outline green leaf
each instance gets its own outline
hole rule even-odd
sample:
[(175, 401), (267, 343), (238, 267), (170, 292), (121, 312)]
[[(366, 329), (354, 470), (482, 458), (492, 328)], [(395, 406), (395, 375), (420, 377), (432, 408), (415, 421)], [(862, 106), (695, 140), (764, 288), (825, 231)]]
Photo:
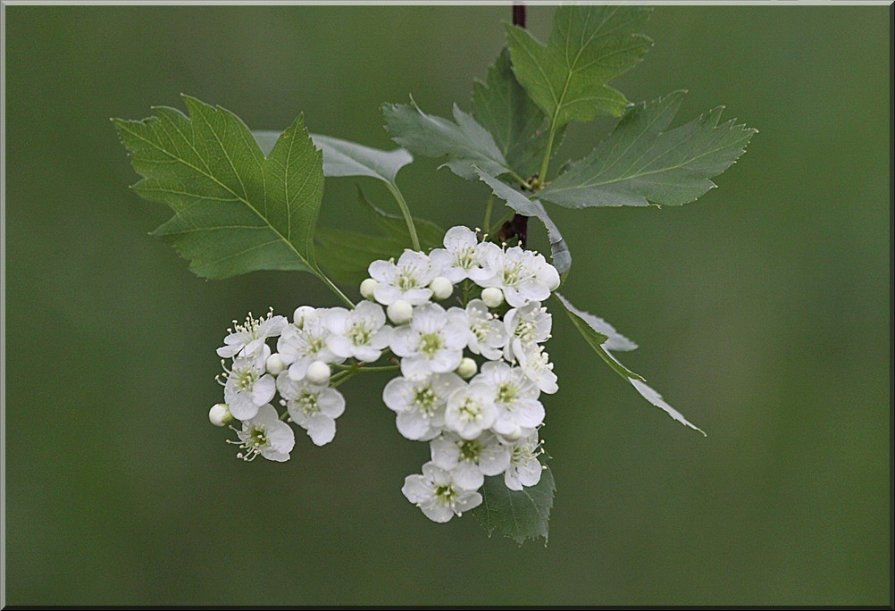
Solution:
[(479, 170), (477, 172), (480, 179), (491, 188), (495, 196), (505, 201), (509, 207), (518, 213), (526, 216), (538, 218), (545, 226), (550, 244), (552, 263), (559, 273), (563, 274), (569, 270), (572, 259), (569, 249), (558, 228), (549, 216), (543, 205), (539, 201), (530, 199), (526, 195), (503, 182)]
[(555, 293), (557, 299), (563, 307), (575, 327), (595, 352), (618, 374), (630, 383), (641, 396), (655, 406), (663, 410), (672, 418), (678, 422), (705, 435), (706, 433), (688, 421), (684, 416), (665, 401), (659, 393), (646, 384), (644, 378), (630, 370), (617, 360), (610, 350), (621, 350), (637, 348), (631, 341), (616, 332), (613, 327), (601, 319), (578, 309), (559, 293)]
[[(370, 201), (358, 186), (358, 201), (365, 219), (380, 229), (383, 235), (373, 235), (345, 230), (322, 227), (317, 230), (317, 256), (320, 264), (336, 281), (357, 285), (368, 276), (368, 266), (374, 260), (396, 258), (409, 246), (409, 233), (403, 217), (385, 212)], [(445, 231), (433, 222), (415, 217), (414, 220), (421, 246), (427, 250), (441, 245)]]
[(749, 140), (756, 131), (732, 120), (719, 124), (722, 108), (717, 108), (682, 126), (666, 131), (677, 111), (685, 93), (678, 91), (652, 102), (635, 105), (625, 115), (609, 137), (597, 146), (589, 155), (573, 164), (539, 194), (545, 200), (571, 208), (598, 206), (645, 206), (651, 202), (660, 205), (680, 205), (691, 202), (716, 186), (710, 179), (722, 173), (742, 155)]
[(453, 105), (453, 121), (423, 113), (411, 99), (412, 105), (384, 104), (383, 109), (387, 129), (394, 141), (416, 154), (434, 158), (447, 157), (446, 165), (456, 174), (468, 180), (476, 180), (474, 165), (494, 176), (513, 172), (491, 134), (472, 117)]
[(625, 96), (605, 83), (636, 66), (653, 43), (646, 35), (635, 33), (648, 19), (651, 9), (646, 7), (599, 6), (565, 6), (557, 9), (548, 45), (542, 45), (523, 28), (507, 25), (507, 32), (514, 73), (531, 97), (551, 119), (556, 128), (573, 121), (588, 121), (603, 113), (620, 117), (627, 103)]
[(208, 278), (222, 278), (258, 270), (304, 270), (320, 275), (314, 262), (313, 235), (322, 197), (323, 175), (320, 153), (314, 148), (300, 116), (279, 138), (266, 160), (243, 122), (234, 114), (220, 107), (214, 107), (184, 95), (189, 117), (174, 108), (156, 107), (154, 116), (139, 121), (113, 120), (121, 140), (130, 153), (132, 166), (143, 178), (132, 188), (144, 198), (167, 204), (176, 214), (153, 233), (170, 243), (184, 257), (191, 261), (190, 267), (197, 275)]
[[(348, 141), (312, 133), (311, 137), (315, 145), (323, 152), (323, 171), (325, 176), (332, 177), (365, 176), (375, 178), (384, 182), (394, 184), (398, 171), (413, 161), (413, 157), (408, 151), (399, 148), (392, 151), (385, 151), (368, 147)], [(266, 130), (253, 130), (252, 134), (263, 151), (270, 151), (280, 132)]]
[(507, 488), (502, 476), (487, 477), (481, 491), (483, 503), (473, 511), (490, 536), (495, 532), (513, 539), (520, 545), (527, 539), (543, 537), (546, 545), (549, 533), (549, 520), (555, 493), (555, 483), (551, 470), (545, 466), (538, 484), (516, 492)]
[(509, 165), (523, 178), (536, 173), (546, 150), (548, 123), (547, 116), (531, 99), (512, 73), (509, 52), (505, 47), (489, 70), (485, 82), (475, 80), (473, 88), (473, 114), (477, 121), (490, 132)]

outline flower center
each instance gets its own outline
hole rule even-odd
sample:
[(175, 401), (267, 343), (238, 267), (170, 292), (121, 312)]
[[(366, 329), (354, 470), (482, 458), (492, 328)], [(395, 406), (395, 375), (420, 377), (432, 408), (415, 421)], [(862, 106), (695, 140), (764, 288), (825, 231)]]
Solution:
[(467, 440), (469, 441), (464, 441), (459, 444), (460, 456), (462, 460), (473, 462), (478, 462), (479, 456), (482, 448), (480, 444), (477, 440)]
[(371, 338), (371, 331), (362, 323), (355, 323), (348, 331), (347, 336), (352, 343), (356, 346), (365, 345), (369, 343)]
[(502, 277), (504, 285), (512, 287), (516, 286), (520, 281), (522, 274), (522, 265), (518, 261), (504, 267), (502, 271)]
[(458, 409), (459, 415), (465, 422), (471, 422), (480, 420), (482, 415), (482, 406), (478, 401), (471, 397), (466, 397), (463, 401)]
[(534, 321), (528, 320), (524, 320), (522, 321), (518, 321), (514, 332), (515, 336), (524, 342), (532, 342), (536, 328)]
[(456, 267), (466, 270), (470, 269), (475, 263), (475, 247), (465, 247), (457, 250), (454, 254), (454, 263)]
[(514, 386), (507, 382), (504, 382), (499, 385), (496, 400), (497, 402), (502, 404), (507, 407), (514, 403), (518, 395), (518, 389)]
[(419, 350), (426, 358), (431, 358), (442, 348), (443, 342), (441, 336), (437, 333), (428, 333), (420, 335)]
[(413, 269), (404, 268), (399, 271), (395, 281), (396, 286), (403, 291), (406, 291), (418, 287), (419, 282)]
[(261, 448), (268, 445), (268, 439), (265, 428), (260, 427), (252, 427), (250, 434), (250, 443), (253, 448)]
[(236, 375), (235, 382), (235, 386), (238, 391), (243, 392), (250, 390), (256, 381), (258, 376), (256, 372), (250, 369), (239, 371)]
[(295, 402), (300, 411), (306, 415), (312, 415), (319, 412), (319, 406), (318, 395), (315, 393), (302, 392), (298, 399)]
[(430, 386), (424, 386), (415, 389), (413, 402), (421, 412), (428, 416), (430, 414), (434, 411), (435, 405), (438, 398)]
[(452, 485), (444, 485), (442, 486), (436, 486), (434, 493), (437, 500), (444, 504), (451, 504), (456, 495), (456, 491)]

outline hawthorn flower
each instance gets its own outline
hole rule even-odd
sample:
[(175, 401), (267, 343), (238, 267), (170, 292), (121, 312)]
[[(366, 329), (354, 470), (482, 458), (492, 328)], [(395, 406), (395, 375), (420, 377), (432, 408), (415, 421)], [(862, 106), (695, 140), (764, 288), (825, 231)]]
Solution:
[(477, 490), (484, 484), (484, 475), (493, 476), (504, 472), (510, 465), (510, 449), (501, 443), (495, 435), (486, 432), (474, 439), (464, 439), (452, 433), (447, 433), (432, 440), (430, 446), (432, 462), (438, 467), (451, 472), (456, 485), (466, 490)]
[(466, 309), (469, 330), (467, 339), (469, 350), (475, 354), (479, 354), (490, 360), (496, 360), (501, 358), (504, 347), (507, 341), (507, 331), (499, 319), (490, 312), (487, 305), (481, 300), (476, 299), (469, 302)]
[(286, 318), (282, 316), (274, 316), (272, 310), (264, 318), (254, 319), (250, 312), (243, 324), (239, 324), (234, 320), (234, 326), (229, 334), (224, 338), (224, 345), (216, 350), (219, 357), (230, 358), (237, 355), (246, 356), (253, 354), (262, 346), (267, 338), (279, 336), (287, 322)]
[(495, 420), (491, 427), (496, 433), (513, 437), (520, 435), (523, 429), (534, 429), (543, 423), (545, 412), (542, 404), (538, 401), (539, 389), (535, 384), (520, 368), (511, 366), (503, 362), (490, 362), (483, 365), (480, 374), (472, 381), (486, 384), (490, 390), (493, 403), (497, 411)]
[(293, 380), (289, 375), (284, 373), (277, 378), (277, 387), (280, 393), (286, 400), (286, 406), (291, 420), (301, 427), (306, 430), (313, 443), (319, 447), (333, 441), (336, 431), (335, 419), (344, 413), (345, 405), (344, 397), (337, 390), (324, 386), (313, 385), (304, 380), (300, 381)]
[(559, 275), (555, 268), (544, 259), (543, 255), (514, 246), (504, 251), (494, 245), (490, 245), (495, 247), (482, 251), (482, 269), (471, 271), (470, 278), (483, 288), (500, 288), (507, 303), (513, 307), (521, 307), (532, 301), (544, 301), (559, 285)]
[(280, 420), (276, 410), (270, 403), (260, 407), (254, 417), (242, 423), (242, 429), (237, 432), (240, 442), (239, 447), (245, 452), (240, 452), (237, 457), (247, 461), (253, 461), (259, 454), (270, 461), (283, 462), (289, 460), (289, 455), (294, 447), (295, 441), (294, 433), (288, 425)]
[(537, 457), (542, 453), (540, 449), (537, 432), (532, 432), (514, 443), (509, 449), (510, 461), (508, 468), (504, 472), (504, 483), (510, 490), (522, 490), (522, 488), (536, 485), (540, 480), (543, 468)]
[(383, 400), (387, 407), (396, 413), (396, 425), (399, 431), (405, 438), (413, 440), (427, 440), (437, 436), (444, 426), (444, 413), (447, 400), (454, 390), (462, 387), (466, 384), (454, 373), (441, 373), (418, 379), (412, 379), (397, 377), (388, 382), (383, 391)]
[(504, 326), (508, 339), (505, 349), (505, 358), (509, 361), (515, 360), (529, 345), (546, 341), (550, 336), (552, 325), (552, 317), (539, 302), (533, 302), (522, 307), (510, 309), (504, 317)]
[(401, 491), (407, 499), (419, 507), (428, 518), (436, 522), (443, 523), (450, 521), (455, 515), (460, 516), (465, 511), (471, 510), (481, 504), (482, 496), (477, 492), (465, 490), (456, 483), (451, 472), (438, 467), (432, 461), (422, 465), (422, 475), (416, 474), (407, 476)]
[(443, 242), (445, 248), (437, 248), (432, 250), (430, 257), (433, 265), (439, 274), (455, 284), (469, 277), (470, 270), (481, 268), (478, 255), (481, 248), (475, 232), (465, 226), (454, 226), (446, 232)]
[(445, 411), (445, 422), (446, 428), (455, 432), (464, 439), (473, 439), (492, 426), (497, 416), (497, 410), (493, 402), (493, 391), (488, 384), (473, 380), (473, 382), (453, 392), (448, 399), (447, 407)]
[(388, 347), (390, 328), (385, 326), (386, 318), (381, 306), (368, 301), (363, 301), (350, 311), (340, 307), (330, 309), (325, 316), (325, 323), (330, 333), (326, 340), (326, 345), (333, 354), (341, 358), (354, 358), (363, 362), (373, 362), (379, 359), (383, 349)]
[(323, 310), (311, 314), (306, 312), (300, 317), (296, 314), (297, 323), (285, 326), (277, 344), (277, 350), (283, 363), (289, 365), (288, 372), (289, 376), (296, 380), (302, 379), (306, 374), (308, 366), (315, 361), (321, 361), (327, 363), (341, 362), (345, 359), (336, 355), (329, 349), (327, 341), (330, 333), (325, 323), (327, 312)]
[(454, 371), (460, 363), (467, 338), (467, 325), (465, 313), (457, 307), (448, 312), (436, 304), (425, 304), (414, 309), (413, 316), (409, 324), (393, 330), (391, 334), (391, 350), (401, 358), (401, 370), (404, 377), (415, 378), (424, 377), (431, 373), (446, 373)]
[(412, 305), (421, 305), (429, 301), (432, 295), (432, 291), (428, 286), (437, 275), (428, 256), (421, 252), (413, 251), (408, 249), (399, 257), (398, 262), (378, 260), (371, 263), (368, 269), (371, 278), (378, 283), (372, 291), (377, 302), (387, 306), (400, 299), (406, 301)]
[(270, 348), (263, 344), (260, 351), (248, 356), (237, 356), (233, 362), (224, 385), (224, 391), (225, 403), (229, 406), (230, 412), (234, 418), (244, 421), (254, 418), (258, 412), (259, 407), (271, 401), (276, 389), (275, 379), (266, 372), (266, 360), (270, 353)]
[(553, 365), (549, 360), (549, 356), (544, 350), (542, 346), (535, 344), (530, 344), (518, 356), (519, 365), (525, 375), (534, 382), (541, 391), (552, 395), (558, 391), (557, 377), (553, 370)]

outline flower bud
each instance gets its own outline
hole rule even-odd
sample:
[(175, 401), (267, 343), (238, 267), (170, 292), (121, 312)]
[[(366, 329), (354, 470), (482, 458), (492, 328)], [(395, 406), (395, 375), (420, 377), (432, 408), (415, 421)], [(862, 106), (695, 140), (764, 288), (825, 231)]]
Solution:
[(363, 280), (360, 286), (360, 293), (365, 299), (372, 300), (374, 299), (374, 291), (378, 285), (377, 281), (371, 278), (366, 278), (368, 279)]
[(275, 376), (281, 373), (286, 367), (286, 365), (278, 353), (273, 353), (268, 357), (266, 361), (266, 365), (267, 371), (271, 374)]
[(446, 278), (442, 276), (438, 276), (432, 280), (429, 286), (433, 293), (433, 297), (437, 300), (444, 300), (450, 297), (453, 292), (453, 284)]
[(225, 426), (233, 420), (233, 417), (227, 405), (219, 402), (211, 407), (208, 414), (209, 420), (214, 426), (221, 427)]
[(324, 385), (328, 383), (330, 378), (331, 372), (330, 366), (321, 361), (313, 361), (308, 367), (306, 374), (306, 379), (309, 383), (317, 385)]
[(501, 289), (494, 287), (483, 289), (481, 296), (483, 302), (490, 308), (497, 308), (503, 303), (504, 299), (503, 293)]
[(301, 306), (295, 310), (293, 318), (294, 323), (297, 327), (302, 328), (304, 324), (305, 319), (311, 316), (315, 315), (316, 310), (312, 307), (308, 306)]
[(403, 324), (408, 322), (412, 319), (413, 308), (407, 301), (399, 299), (388, 306), (387, 311), (388, 318), (395, 324)]
[(468, 379), (474, 376), (477, 372), (477, 365), (475, 361), (468, 357), (464, 357), (460, 362), (459, 366), (457, 367), (456, 372), (461, 378)]

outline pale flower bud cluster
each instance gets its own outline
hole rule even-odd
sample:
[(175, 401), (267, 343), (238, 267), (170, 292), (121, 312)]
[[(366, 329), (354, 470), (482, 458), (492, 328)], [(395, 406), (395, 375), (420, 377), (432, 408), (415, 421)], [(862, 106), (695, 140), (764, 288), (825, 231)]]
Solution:
[[(328, 443), (335, 436), (335, 419), (344, 412), (345, 402), (337, 387), (358, 373), (395, 369), (399, 374), (384, 386), (383, 403), (396, 414), (397, 431), (407, 439), (428, 442), (430, 459), (420, 473), (406, 477), (402, 493), (433, 521), (444, 522), (482, 503), (480, 491), (486, 476), (498, 476), (513, 491), (537, 484), (541, 476), (539, 429), (546, 415), (539, 394), (557, 392), (557, 378), (543, 345), (549, 338), (553, 319), (542, 304), (560, 284), (557, 270), (538, 253), (515, 246), (509, 248), (479, 239), (474, 231), (458, 225), (446, 233), (443, 246), (428, 253), (407, 250), (396, 260), (372, 262), (359, 291), (365, 299), (352, 309), (299, 307), (291, 320), (270, 313), (263, 319), (250, 318), (232, 329), (217, 354), (232, 361), (221, 377), (226, 402), (213, 406), (208, 419), (219, 427), (237, 419), (243, 427), (237, 431), (240, 457), (250, 461), (258, 455), (277, 461), (287, 460), (295, 442), (290, 422), (305, 430), (316, 446)], [(274, 402), (287, 409), (280, 415), (273, 406)]]

